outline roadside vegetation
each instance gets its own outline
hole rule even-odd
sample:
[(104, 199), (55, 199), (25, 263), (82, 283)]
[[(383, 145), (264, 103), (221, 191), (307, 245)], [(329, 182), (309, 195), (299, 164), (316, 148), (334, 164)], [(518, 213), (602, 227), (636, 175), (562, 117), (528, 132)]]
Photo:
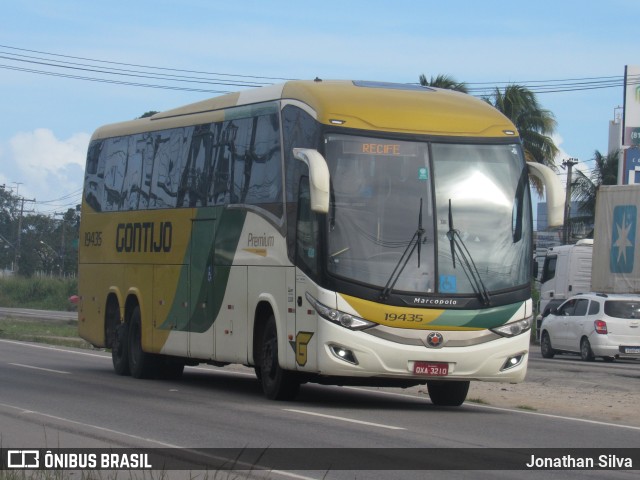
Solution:
[[(59, 278), (35, 277), (27, 278), (14, 276), (0, 278), (0, 306), (10, 308), (22, 308), (61, 311), (75, 311), (75, 305), (70, 302), (69, 297), (77, 293), (77, 278)], [(14, 340), (35, 342), (66, 346), (81, 347), (89, 347), (88, 343), (78, 337), (77, 320), (53, 320), (49, 318), (15, 318), (11, 316), (0, 318), (0, 338)]]
[(0, 277), (0, 306), (10, 308), (25, 308), (60, 311), (71, 311), (76, 308), (68, 299), (77, 293), (77, 278), (31, 277), (9, 276), (11, 277)]

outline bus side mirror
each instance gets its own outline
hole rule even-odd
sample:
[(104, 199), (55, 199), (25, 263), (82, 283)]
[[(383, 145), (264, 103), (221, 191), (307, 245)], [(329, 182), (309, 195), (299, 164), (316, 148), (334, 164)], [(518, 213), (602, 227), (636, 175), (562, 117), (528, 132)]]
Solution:
[(318, 213), (328, 213), (329, 209), (329, 194), (330, 176), (328, 167), (325, 159), (317, 150), (302, 148), (294, 148), (293, 151), (294, 158), (303, 162), (308, 166), (309, 170), (311, 210)]
[(556, 174), (552, 169), (541, 164), (533, 162), (527, 162), (529, 174), (541, 180), (545, 187), (545, 194), (547, 206), (547, 210), (548, 226), (553, 227), (562, 226), (564, 222), (565, 200), (565, 191)]

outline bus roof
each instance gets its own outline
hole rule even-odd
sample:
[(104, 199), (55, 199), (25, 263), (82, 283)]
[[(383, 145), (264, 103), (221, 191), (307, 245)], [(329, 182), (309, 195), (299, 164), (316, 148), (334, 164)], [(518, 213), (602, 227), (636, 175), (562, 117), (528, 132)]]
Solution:
[(486, 102), (473, 96), (450, 90), (422, 87), (416, 85), (332, 80), (317, 80), (313, 81), (295, 81), (227, 94), (156, 114), (151, 117), (104, 126), (95, 131), (93, 139), (103, 138), (224, 120), (224, 109), (278, 100), (307, 105), (319, 123), (341, 125), (348, 128), (440, 136), (489, 137), (514, 137), (517, 133), (513, 124), (502, 114)]

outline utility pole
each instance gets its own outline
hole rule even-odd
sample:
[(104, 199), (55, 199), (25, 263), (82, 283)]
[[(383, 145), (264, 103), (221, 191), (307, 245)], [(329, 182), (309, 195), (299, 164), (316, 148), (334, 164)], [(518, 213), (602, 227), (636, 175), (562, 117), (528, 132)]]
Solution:
[(37, 200), (33, 199), (30, 200), (20, 196), (19, 200), (21, 204), (20, 208), (20, 212), (18, 222), (18, 227), (16, 244), (14, 262), (14, 272), (18, 273), (19, 269), (19, 265), (21, 242), (22, 226), (22, 222), (24, 211), (24, 206), (25, 202), (31, 202), (33, 203)]
[(62, 277), (64, 276), (65, 262), (66, 253), (65, 242), (65, 212), (60, 213), (56, 211), (52, 216), (61, 216), (61, 239), (60, 256), (59, 254), (60, 260), (60, 276)]
[(573, 166), (577, 164), (578, 160), (575, 158), (570, 158), (563, 161), (562, 168), (567, 170), (566, 196), (565, 201), (564, 224), (564, 229), (563, 233), (564, 235), (563, 244), (568, 244), (570, 236), (570, 220), (571, 198), (572, 170)]

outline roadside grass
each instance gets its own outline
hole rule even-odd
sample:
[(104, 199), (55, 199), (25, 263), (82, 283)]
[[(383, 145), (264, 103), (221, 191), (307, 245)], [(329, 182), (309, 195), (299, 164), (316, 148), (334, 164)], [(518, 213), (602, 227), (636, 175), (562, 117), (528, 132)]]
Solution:
[(537, 411), (537, 408), (531, 406), (525, 405), (519, 405), (515, 408), (522, 410), (529, 411)]
[(0, 277), (0, 305), (9, 308), (23, 308), (64, 311), (71, 311), (76, 307), (69, 302), (69, 297), (77, 294), (77, 278), (64, 278), (34, 277), (28, 278), (16, 276), (14, 277)]
[(18, 319), (11, 317), (0, 318), (0, 338), (12, 340), (44, 343), (53, 345), (86, 348), (92, 348), (90, 344), (82, 339), (78, 337), (77, 325), (77, 321), (54, 321), (42, 319)]

